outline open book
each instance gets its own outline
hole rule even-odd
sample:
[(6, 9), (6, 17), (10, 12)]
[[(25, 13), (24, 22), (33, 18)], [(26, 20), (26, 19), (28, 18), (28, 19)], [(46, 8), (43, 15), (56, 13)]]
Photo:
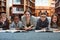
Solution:
[(53, 29), (53, 32), (60, 32), (60, 30), (58, 29)]
[(0, 30), (0, 32), (12, 32), (10, 33), (19, 32), (27, 32), (24, 30)]
[(47, 29), (43, 29), (39, 30), (35, 30), (35, 32), (60, 32), (60, 30), (58, 29), (46, 30)]

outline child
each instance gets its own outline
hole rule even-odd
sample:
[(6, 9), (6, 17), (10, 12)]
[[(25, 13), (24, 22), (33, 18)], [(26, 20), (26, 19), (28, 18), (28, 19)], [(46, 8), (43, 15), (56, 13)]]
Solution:
[(58, 28), (58, 23), (59, 19), (58, 21), (58, 16), (59, 15), (56, 14), (52, 15), (51, 20), (51, 28)]
[(42, 13), (41, 12), (40, 17), (37, 22), (36, 29), (36, 30), (40, 30), (44, 28), (47, 28), (49, 24), (46, 14), (47, 13)]
[(0, 27), (4, 30), (10, 29), (9, 28), (9, 22), (6, 16), (6, 14), (2, 13), (1, 16), (0, 23)]
[(15, 15), (14, 18), (13, 22), (10, 24), (10, 29), (13, 28), (15, 28), (15, 30), (22, 30), (23, 29), (23, 25), (21, 21), (19, 20), (19, 16)]

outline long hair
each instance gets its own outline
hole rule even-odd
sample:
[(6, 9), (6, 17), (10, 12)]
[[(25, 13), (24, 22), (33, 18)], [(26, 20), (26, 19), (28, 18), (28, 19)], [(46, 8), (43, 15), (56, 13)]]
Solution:
[(30, 16), (32, 16), (32, 12), (28, 10), (24, 11), (24, 15), (27, 11), (28, 12), (30, 13)]
[(57, 26), (59, 26), (59, 22), (58, 24), (59, 20), (58, 15), (57, 14), (53, 14), (51, 17), (51, 28), (54, 23), (52, 20), (55, 15), (57, 18), (57, 23), (56, 21)]

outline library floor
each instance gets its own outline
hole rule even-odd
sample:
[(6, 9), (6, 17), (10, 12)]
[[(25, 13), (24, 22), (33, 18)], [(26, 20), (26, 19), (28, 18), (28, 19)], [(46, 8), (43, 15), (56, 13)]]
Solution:
[(0, 40), (60, 40), (60, 33), (47, 32), (45, 32), (37, 33), (33, 31), (29, 31), (29, 32), (17, 33), (0, 33)]

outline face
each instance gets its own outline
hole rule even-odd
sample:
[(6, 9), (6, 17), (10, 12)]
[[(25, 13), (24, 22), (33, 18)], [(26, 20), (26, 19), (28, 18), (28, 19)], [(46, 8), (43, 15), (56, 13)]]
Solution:
[(17, 23), (19, 22), (19, 17), (16, 16), (14, 19), (14, 22)]
[(52, 22), (53, 21), (55, 24), (57, 21), (57, 16), (53, 16)]
[(3, 22), (6, 21), (6, 17), (2, 17), (1, 19)]
[(25, 15), (26, 17), (30, 17), (30, 13), (28, 12), (26, 12)]
[(1, 14), (2, 17), (6, 17), (6, 14), (2, 13), (4, 14)]
[(41, 15), (40, 18), (42, 21), (45, 21), (46, 17), (46, 15)]

